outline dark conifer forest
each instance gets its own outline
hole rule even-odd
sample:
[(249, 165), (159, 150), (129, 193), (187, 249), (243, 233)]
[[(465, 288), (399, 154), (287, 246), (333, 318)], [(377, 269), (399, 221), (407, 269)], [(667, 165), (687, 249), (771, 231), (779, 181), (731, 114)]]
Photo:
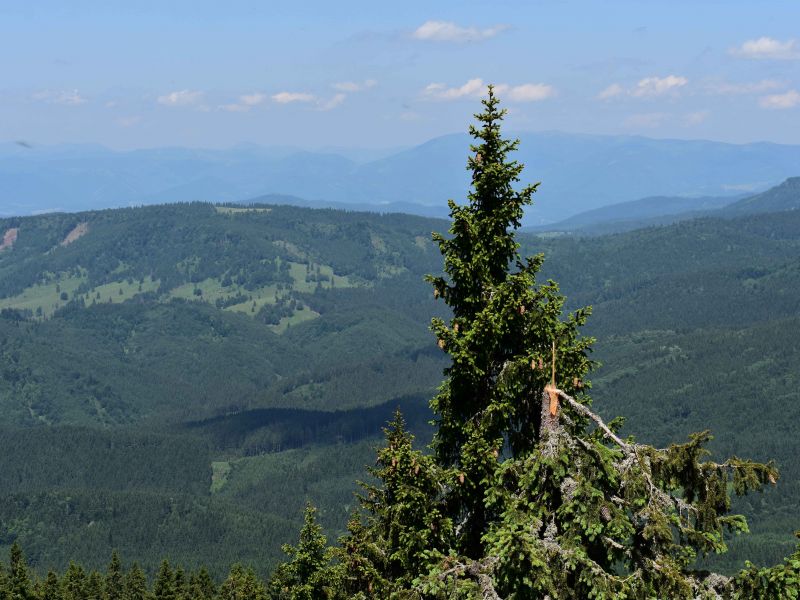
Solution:
[(799, 529), (800, 310), (800, 210), (782, 210), (799, 190), (786, 184), (759, 209), (758, 197), (739, 203), (748, 209), (601, 236), (518, 233), (523, 209), (536, 211), (535, 169), (513, 162), (516, 145), (499, 131), (504, 114), (491, 94), (471, 131), (475, 146), (464, 149), (473, 183), (469, 197), (451, 203), (451, 222), (406, 215), (307, 209), (280, 205), (182, 204), (0, 219), (0, 373), (0, 598), (75, 599), (310, 598), (798, 598), (800, 562), (794, 531)]

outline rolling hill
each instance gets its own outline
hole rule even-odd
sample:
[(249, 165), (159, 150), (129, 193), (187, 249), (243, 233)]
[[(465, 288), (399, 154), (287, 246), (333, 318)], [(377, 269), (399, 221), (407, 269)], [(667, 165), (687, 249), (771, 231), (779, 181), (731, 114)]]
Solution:
[(598, 235), (628, 231), (652, 225), (663, 225), (704, 216), (710, 212), (736, 202), (742, 196), (698, 197), (674, 197), (654, 196), (631, 201), (618, 203), (583, 212), (556, 223), (525, 228), (525, 232), (545, 234), (558, 233)]
[(800, 177), (790, 177), (780, 184), (760, 193), (734, 196), (689, 198), (681, 197), (651, 197), (629, 202), (614, 204), (581, 213), (557, 223), (527, 228), (527, 232), (545, 234), (602, 235), (629, 231), (646, 227), (657, 226), (705, 217), (719, 217), (728, 218), (768, 212), (782, 212), (800, 208)]
[[(361, 478), (383, 421), (400, 405), (424, 443), (428, 432), (426, 403), (446, 366), (426, 327), (431, 315), (442, 313), (421, 275), (440, 270), (441, 257), (430, 241), (430, 231), (447, 229), (444, 221), (397, 214), (358, 213), (271, 205), (238, 206), (198, 203), (1, 219), (0, 237), (15, 229), (14, 239), (0, 253), (0, 551), (18, 539), (37, 568), (62, 567), (73, 557), (90, 567), (104, 564), (113, 546), (153, 571), (163, 555), (189, 566), (206, 563), (219, 575), (237, 560), (267, 572), (279, 555), (280, 544), (293, 538), (307, 497), (322, 507), (322, 520), (331, 532), (340, 531), (353, 505), (354, 479)], [(559, 281), (571, 307), (594, 305), (587, 333), (598, 338), (594, 355), (602, 364), (593, 376), (595, 405), (605, 416), (626, 415), (626, 432), (658, 445), (681, 440), (691, 431), (709, 428), (716, 434), (713, 451), (777, 460), (784, 475), (776, 490), (741, 501), (755, 535), (733, 541), (733, 552), (717, 562), (730, 569), (745, 559), (774, 563), (791, 549), (800, 492), (800, 468), (794, 458), (800, 450), (792, 425), (800, 417), (797, 386), (800, 322), (800, 211), (754, 212), (742, 218), (709, 218), (594, 238), (519, 236), (525, 253), (545, 252), (545, 276)]]
[(800, 177), (791, 177), (781, 184), (762, 193), (742, 199), (727, 206), (723, 212), (727, 216), (740, 216), (750, 214), (757, 214), (765, 212), (776, 212), (800, 209)]

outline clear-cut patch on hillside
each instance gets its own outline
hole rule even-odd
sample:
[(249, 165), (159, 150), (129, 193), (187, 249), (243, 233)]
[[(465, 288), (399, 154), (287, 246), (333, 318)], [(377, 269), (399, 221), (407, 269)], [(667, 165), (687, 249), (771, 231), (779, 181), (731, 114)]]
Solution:
[(6, 231), (3, 236), (2, 241), (0, 241), (0, 251), (11, 248), (15, 242), (18, 236), (19, 228), (11, 228)]
[(72, 229), (65, 238), (60, 244), (62, 246), (66, 246), (72, 243), (81, 237), (88, 233), (89, 229), (88, 223), (82, 222)]

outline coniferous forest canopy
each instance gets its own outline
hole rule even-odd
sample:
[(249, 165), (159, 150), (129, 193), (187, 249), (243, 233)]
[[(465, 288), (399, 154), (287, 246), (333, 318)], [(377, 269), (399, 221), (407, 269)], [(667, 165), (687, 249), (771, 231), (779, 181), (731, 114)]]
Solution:
[[(750, 534), (725, 533), (728, 552), (699, 557), (699, 567), (733, 576), (750, 561), (759, 566), (778, 565), (795, 551), (800, 483), (797, 440), (800, 289), (800, 212), (750, 206), (750, 216), (707, 217), (594, 238), (516, 234), (521, 258), (544, 253), (544, 263), (510, 263), (515, 214), (493, 213), (485, 205), (513, 154), (481, 121), (469, 163), (476, 187), (468, 209), (453, 207), (454, 229), (438, 242), (453, 251), (447, 274), (430, 232), (448, 230), (448, 222), (398, 214), (383, 215), (262, 205), (170, 205), (0, 220), (0, 389), (0, 550), (7, 554), (0, 587), (49, 598), (144, 597), (146, 587), (157, 597), (323, 597), (323, 582), (339, 581), (352, 597), (385, 596), (413, 586), (421, 594), (475, 594), (491, 574), (498, 589), (519, 588), (520, 573), (552, 564), (531, 550), (521, 565), (480, 561), (510, 551), (499, 531), (516, 532), (512, 514), (525, 516), (552, 491), (539, 490), (524, 508), (494, 490), (529, 486), (510, 473), (541, 454), (538, 395), (550, 377), (545, 347), (558, 330), (560, 390), (579, 401), (591, 381), (593, 408), (607, 423), (620, 414), (626, 421), (618, 433), (663, 449), (697, 431), (711, 430), (710, 459), (722, 463), (731, 455), (776, 465), (779, 471), (741, 466), (741, 481), (714, 480), (724, 498), (738, 485), (757, 490), (733, 500), (732, 511), (747, 516)], [(447, 424), (471, 422), (461, 407), (483, 361), (510, 363), (537, 352), (533, 367), (507, 385), (497, 372), (489, 378), (503, 393), (484, 392), (495, 416), (469, 432)], [(605, 498), (617, 450), (563, 399), (569, 439), (599, 461), (585, 482), (606, 472), (604, 484), (585, 489)], [(500, 288), (529, 308), (511, 318), (494, 305), (483, 305), (475, 273), (457, 275), (471, 244), (497, 263), (484, 284)], [(717, 517), (727, 501), (716, 497), (713, 508), (696, 492), (705, 520), (669, 521), (667, 527), (682, 527), (683, 543), (702, 550), (720, 549)], [(567, 566), (587, 574), (581, 584), (621, 595), (616, 583), (585, 566), (609, 562), (605, 572), (641, 568), (636, 549), (601, 559), (595, 547)], [(623, 547), (628, 524), (588, 514), (582, 521), (555, 510), (561, 523), (583, 522), (582, 540), (593, 540), (592, 526)], [(679, 458), (647, 454), (652, 464), (664, 464), (660, 486), (680, 494), (700, 484), (668, 471)], [(379, 499), (409, 489), (408, 506), (440, 520), (414, 523), (413, 515), (388, 514)], [(739, 575), (742, 589), (770, 576), (782, 585), (800, 570), (796, 556), (785, 571)], [(594, 307), (584, 327), (553, 312), (563, 292), (566, 311)], [(354, 521), (356, 480), (367, 481), (365, 522)], [(693, 560), (671, 547), (670, 582)], [(523, 321), (537, 342), (491, 338), (521, 331)], [(522, 413), (510, 399), (524, 393), (538, 403)], [(448, 371), (450, 387), (438, 388), (451, 356), (464, 372)], [(482, 443), (491, 456), (490, 467), (469, 457)], [(384, 563), (368, 553), (369, 544), (394, 552)], [(344, 535), (337, 551), (323, 544), (317, 519), (331, 542)], [(520, 208), (526, 193), (502, 189)], [(406, 465), (413, 481), (398, 480), (396, 465)], [(302, 526), (300, 545), (284, 554), (280, 545), (295, 542)], [(433, 274), (438, 297), (436, 301), (425, 275)], [(440, 426), (431, 428), (431, 397)], [(496, 343), (496, 354), (473, 360)], [(539, 286), (553, 278), (561, 289)], [(592, 351), (580, 340), (596, 337)], [(423, 451), (435, 433), (434, 452)], [(440, 498), (439, 480), (450, 489)]]

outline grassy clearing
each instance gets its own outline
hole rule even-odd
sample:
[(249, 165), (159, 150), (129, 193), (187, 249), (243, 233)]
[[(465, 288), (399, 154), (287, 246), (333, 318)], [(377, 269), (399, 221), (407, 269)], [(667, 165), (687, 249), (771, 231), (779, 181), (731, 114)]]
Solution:
[[(293, 262), (288, 262), (292, 282), (288, 289), (280, 289), (274, 284), (250, 291), (238, 285), (223, 287), (220, 279), (211, 278), (195, 283), (187, 283), (174, 288), (167, 294), (166, 299), (178, 298), (188, 300), (199, 300), (214, 305), (219, 301), (224, 302), (239, 296), (247, 297), (245, 301), (224, 308), (228, 310), (254, 316), (265, 306), (274, 304), (280, 299), (288, 298), (291, 292), (313, 293), (318, 286), (325, 289), (333, 287), (342, 288), (355, 286), (354, 282), (346, 276), (335, 275), (331, 266)], [(9, 308), (28, 310), (40, 318), (49, 318), (60, 308), (75, 297), (76, 291), (87, 279), (87, 274), (83, 271), (80, 276), (52, 276), (48, 281), (32, 286), (16, 296), (0, 300), (0, 309)], [(122, 303), (144, 293), (158, 291), (160, 281), (149, 276), (141, 281), (126, 279), (97, 286), (84, 293), (77, 295), (88, 306), (101, 303)], [(316, 318), (320, 315), (306, 306), (272, 327), (276, 332), (282, 333), (291, 326)], [(119, 271), (124, 272), (124, 265), (120, 265)]]
[[(335, 287), (340, 288), (351, 287), (355, 287), (355, 283), (351, 281), (349, 277), (336, 275), (331, 267), (327, 265), (319, 265), (315, 264), (310, 267), (316, 275), (318, 272), (320, 276), (320, 284), (322, 288), (328, 288)], [(306, 277), (308, 273), (306, 265), (301, 263), (289, 262), (290, 274), (294, 280), (293, 289), (302, 292), (312, 293), (317, 288), (317, 281), (306, 281)]]
[[(172, 289), (169, 293), (169, 298), (180, 298), (188, 300), (200, 300), (213, 304), (220, 300), (224, 301), (242, 295), (247, 297), (246, 301), (226, 307), (227, 310), (249, 314), (256, 314), (264, 305), (275, 304), (277, 299), (286, 296), (292, 291), (313, 293), (317, 286), (317, 281), (306, 281), (307, 271), (306, 264), (294, 262), (289, 262), (289, 271), (293, 281), (289, 290), (279, 290), (276, 284), (266, 286), (253, 290), (249, 290), (237, 285), (223, 287), (220, 279), (210, 278), (197, 283), (187, 283)], [(335, 275), (332, 268), (326, 265), (315, 265), (311, 268), (321, 277), (320, 286), (324, 288), (337, 287), (350, 287), (354, 285), (348, 277)], [(299, 320), (309, 320), (307, 315)]]
[(41, 318), (50, 318), (54, 312), (71, 300), (76, 289), (85, 282), (87, 277), (86, 273), (82, 272), (80, 276), (72, 276), (60, 275), (54, 276), (48, 281), (31, 286), (18, 295), (0, 300), (0, 309), (9, 308), (32, 311), (35, 316)]
[(176, 298), (188, 300), (202, 300), (212, 304), (219, 299), (224, 299), (235, 295), (241, 291), (239, 287), (223, 287), (219, 279), (211, 278), (195, 283), (187, 283), (172, 289), (169, 293), (169, 298)]
[(83, 271), (80, 276), (58, 276), (45, 283), (37, 284), (28, 288), (18, 295), (10, 298), (0, 299), (0, 309), (9, 308), (24, 310), (31, 310), (34, 316), (44, 319), (52, 317), (56, 310), (62, 307), (75, 298), (83, 299), (87, 306), (99, 303), (120, 303), (130, 299), (141, 293), (156, 291), (160, 282), (149, 277), (144, 279), (141, 284), (137, 281), (124, 281), (114, 282), (97, 286), (84, 293), (77, 293), (78, 288), (87, 281), (87, 274)]
[(143, 280), (141, 284), (137, 281), (126, 281), (113, 282), (94, 287), (83, 296), (86, 305), (90, 305), (98, 303), (120, 303), (133, 298), (140, 293), (152, 292), (157, 290), (160, 282), (149, 276)]
[(236, 287), (231, 296), (235, 296), (240, 293), (251, 298), (244, 302), (227, 307), (226, 310), (247, 314), (254, 315), (264, 306), (276, 303), (276, 298), (287, 294), (288, 292), (278, 290), (277, 285), (271, 285), (253, 290), (247, 290), (243, 288)]
[[(277, 299), (287, 297), (291, 291), (307, 293), (313, 293), (318, 285), (323, 288), (340, 287), (353, 287), (354, 283), (347, 277), (336, 275), (331, 267), (327, 265), (312, 265), (313, 274), (318, 274), (320, 281), (313, 280), (307, 281), (308, 269), (304, 263), (289, 262), (289, 272), (293, 280), (290, 290), (279, 290), (275, 284), (251, 291), (236, 287), (227, 294), (231, 297), (240, 293), (248, 296), (248, 300), (231, 306), (226, 309), (246, 314), (255, 315), (265, 305), (275, 304)], [(283, 318), (278, 325), (273, 326), (273, 330), (282, 334), (288, 327), (317, 318), (319, 314), (305, 306), (289, 317)], [(213, 291), (211, 297), (206, 297), (205, 290), (202, 298), (213, 302)]]
[(210, 491), (212, 493), (219, 493), (224, 487), (227, 482), (229, 474), (231, 473), (232, 467), (230, 461), (214, 461), (211, 463), (212, 471), (212, 475)]
[(276, 325), (270, 327), (277, 333), (282, 334), (290, 327), (300, 323), (318, 318), (320, 315), (306, 306), (302, 309), (294, 312), (292, 316), (284, 318)]

